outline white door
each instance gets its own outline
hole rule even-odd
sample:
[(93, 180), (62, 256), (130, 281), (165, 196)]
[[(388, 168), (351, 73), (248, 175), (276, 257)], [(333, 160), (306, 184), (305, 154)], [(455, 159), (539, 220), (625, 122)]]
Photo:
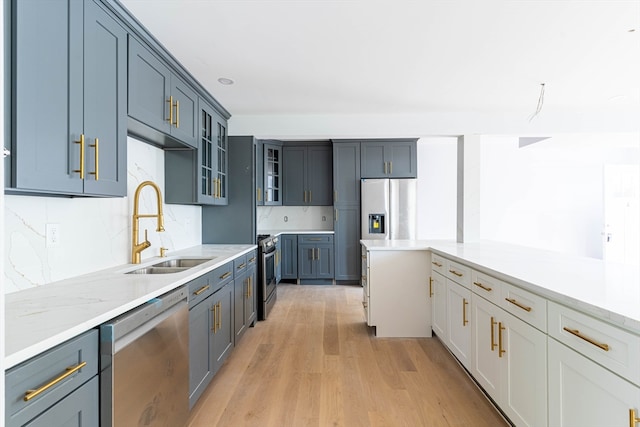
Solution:
[(603, 173), (604, 177), (604, 203), (603, 256), (604, 260), (634, 265), (639, 265), (640, 258), (640, 165), (605, 165)]
[(630, 421), (629, 410), (633, 409), (638, 413), (640, 406), (640, 389), (578, 353), (549, 337), (548, 344), (548, 355), (549, 367), (548, 371), (549, 391), (549, 425), (555, 427), (574, 427), (635, 426)]
[(447, 344), (450, 350), (460, 361), (467, 369), (470, 369), (471, 353), (471, 325), (470, 321), (471, 315), (471, 309), (470, 305), (471, 299), (471, 291), (446, 278), (447, 288), (447, 312), (448, 316), (447, 329)]
[(432, 272), (431, 280), (432, 302), (432, 329), (443, 342), (446, 342), (447, 336), (446, 332), (447, 330), (447, 312), (446, 289), (446, 279), (438, 273)]
[(472, 326), (473, 330), (472, 343), (473, 351), (474, 355), (471, 370), (473, 376), (483, 388), (493, 399), (497, 401), (500, 395), (501, 369), (501, 360), (498, 354), (498, 319), (499, 315), (502, 310), (481, 297), (474, 294), (472, 296)]

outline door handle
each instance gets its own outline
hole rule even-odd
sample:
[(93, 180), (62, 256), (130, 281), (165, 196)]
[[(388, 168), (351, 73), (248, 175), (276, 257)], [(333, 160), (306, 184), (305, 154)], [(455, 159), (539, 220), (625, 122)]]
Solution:
[(90, 148), (91, 147), (95, 149), (94, 157), (95, 163), (95, 172), (90, 172), (90, 174), (95, 176), (95, 180), (98, 181), (99, 179), (99, 139), (95, 137), (95, 142), (94, 144), (90, 144)]

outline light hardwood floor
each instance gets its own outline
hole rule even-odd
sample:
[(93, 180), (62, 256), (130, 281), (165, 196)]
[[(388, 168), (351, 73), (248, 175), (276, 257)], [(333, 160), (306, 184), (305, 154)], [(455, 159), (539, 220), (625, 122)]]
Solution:
[(211, 426), (428, 426), (506, 426), (505, 422), (463, 371), (437, 338), (416, 339), (376, 338), (365, 323), (362, 307), (362, 288), (358, 286), (302, 286), (283, 284), (278, 287), (278, 300), (268, 320), (257, 324), (248, 330), (192, 411), (188, 425), (192, 427)]

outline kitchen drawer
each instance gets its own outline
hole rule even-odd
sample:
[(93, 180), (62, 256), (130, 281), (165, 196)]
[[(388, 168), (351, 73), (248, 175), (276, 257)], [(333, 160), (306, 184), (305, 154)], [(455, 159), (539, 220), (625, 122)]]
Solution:
[(568, 346), (636, 385), (640, 385), (640, 337), (597, 319), (550, 301), (548, 305), (548, 315), (549, 335)]
[[(74, 391), (98, 373), (98, 331), (94, 329), (68, 341), (17, 366), (6, 372), (5, 379), (5, 420), (7, 425), (23, 425)], [(28, 390), (39, 390), (44, 388), (50, 386), (28, 401), (24, 400)], [(54, 383), (55, 379), (62, 379)], [(83, 367), (76, 369), (84, 363)]]
[(233, 260), (234, 269), (235, 275), (237, 275), (242, 274), (245, 270), (246, 272), (247, 264), (247, 256), (245, 255), (241, 255)]
[(213, 293), (213, 287), (209, 281), (209, 276), (210, 275), (206, 274), (202, 276), (191, 281), (187, 283), (188, 293), (188, 298), (189, 308), (191, 308), (200, 302)]
[(209, 283), (212, 287), (212, 292), (215, 292), (225, 285), (229, 281), (233, 280), (234, 276), (234, 263), (235, 262), (231, 261), (226, 264), (213, 270), (209, 275)]
[(446, 266), (447, 260), (433, 253), (431, 255), (431, 267), (433, 271), (436, 271), (443, 275), (445, 275), (446, 270)]
[(326, 243), (333, 243), (334, 239), (334, 236), (330, 234), (314, 234), (306, 235), (302, 234), (298, 236), (298, 244), (313, 243), (311, 244)]
[(547, 300), (530, 292), (507, 283), (503, 283), (501, 299), (499, 305), (504, 309), (522, 320), (530, 324), (546, 334), (547, 330)]
[(485, 274), (472, 270), (471, 274), (472, 290), (475, 294), (479, 295), (497, 305), (501, 305), (501, 300), (502, 290), (507, 284), (500, 280)]
[(250, 252), (247, 254), (246, 255), (247, 268), (252, 268), (256, 266), (257, 258), (257, 253), (254, 249), (254, 251)]
[(448, 260), (447, 260), (446, 264), (447, 268), (445, 273), (446, 277), (447, 277), (453, 281), (470, 289), (471, 287), (471, 269), (461, 264)]

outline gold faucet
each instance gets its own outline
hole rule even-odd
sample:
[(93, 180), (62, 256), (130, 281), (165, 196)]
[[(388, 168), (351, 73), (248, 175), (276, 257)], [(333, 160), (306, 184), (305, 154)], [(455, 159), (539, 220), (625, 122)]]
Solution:
[[(139, 218), (157, 218), (157, 227), (156, 231), (160, 232), (164, 231), (161, 190), (153, 181), (143, 181), (137, 188), (134, 196), (133, 219), (132, 242), (132, 264), (139, 264), (141, 261), (141, 252), (152, 244), (147, 240), (147, 231), (145, 228), (145, 240), (138, 244), (139, 224)], [(146, 186), (152, 186), (156, 192), (158, 213), (156, 214), (138, 214), (139, 204), (139, 197), (141, 190)]]

